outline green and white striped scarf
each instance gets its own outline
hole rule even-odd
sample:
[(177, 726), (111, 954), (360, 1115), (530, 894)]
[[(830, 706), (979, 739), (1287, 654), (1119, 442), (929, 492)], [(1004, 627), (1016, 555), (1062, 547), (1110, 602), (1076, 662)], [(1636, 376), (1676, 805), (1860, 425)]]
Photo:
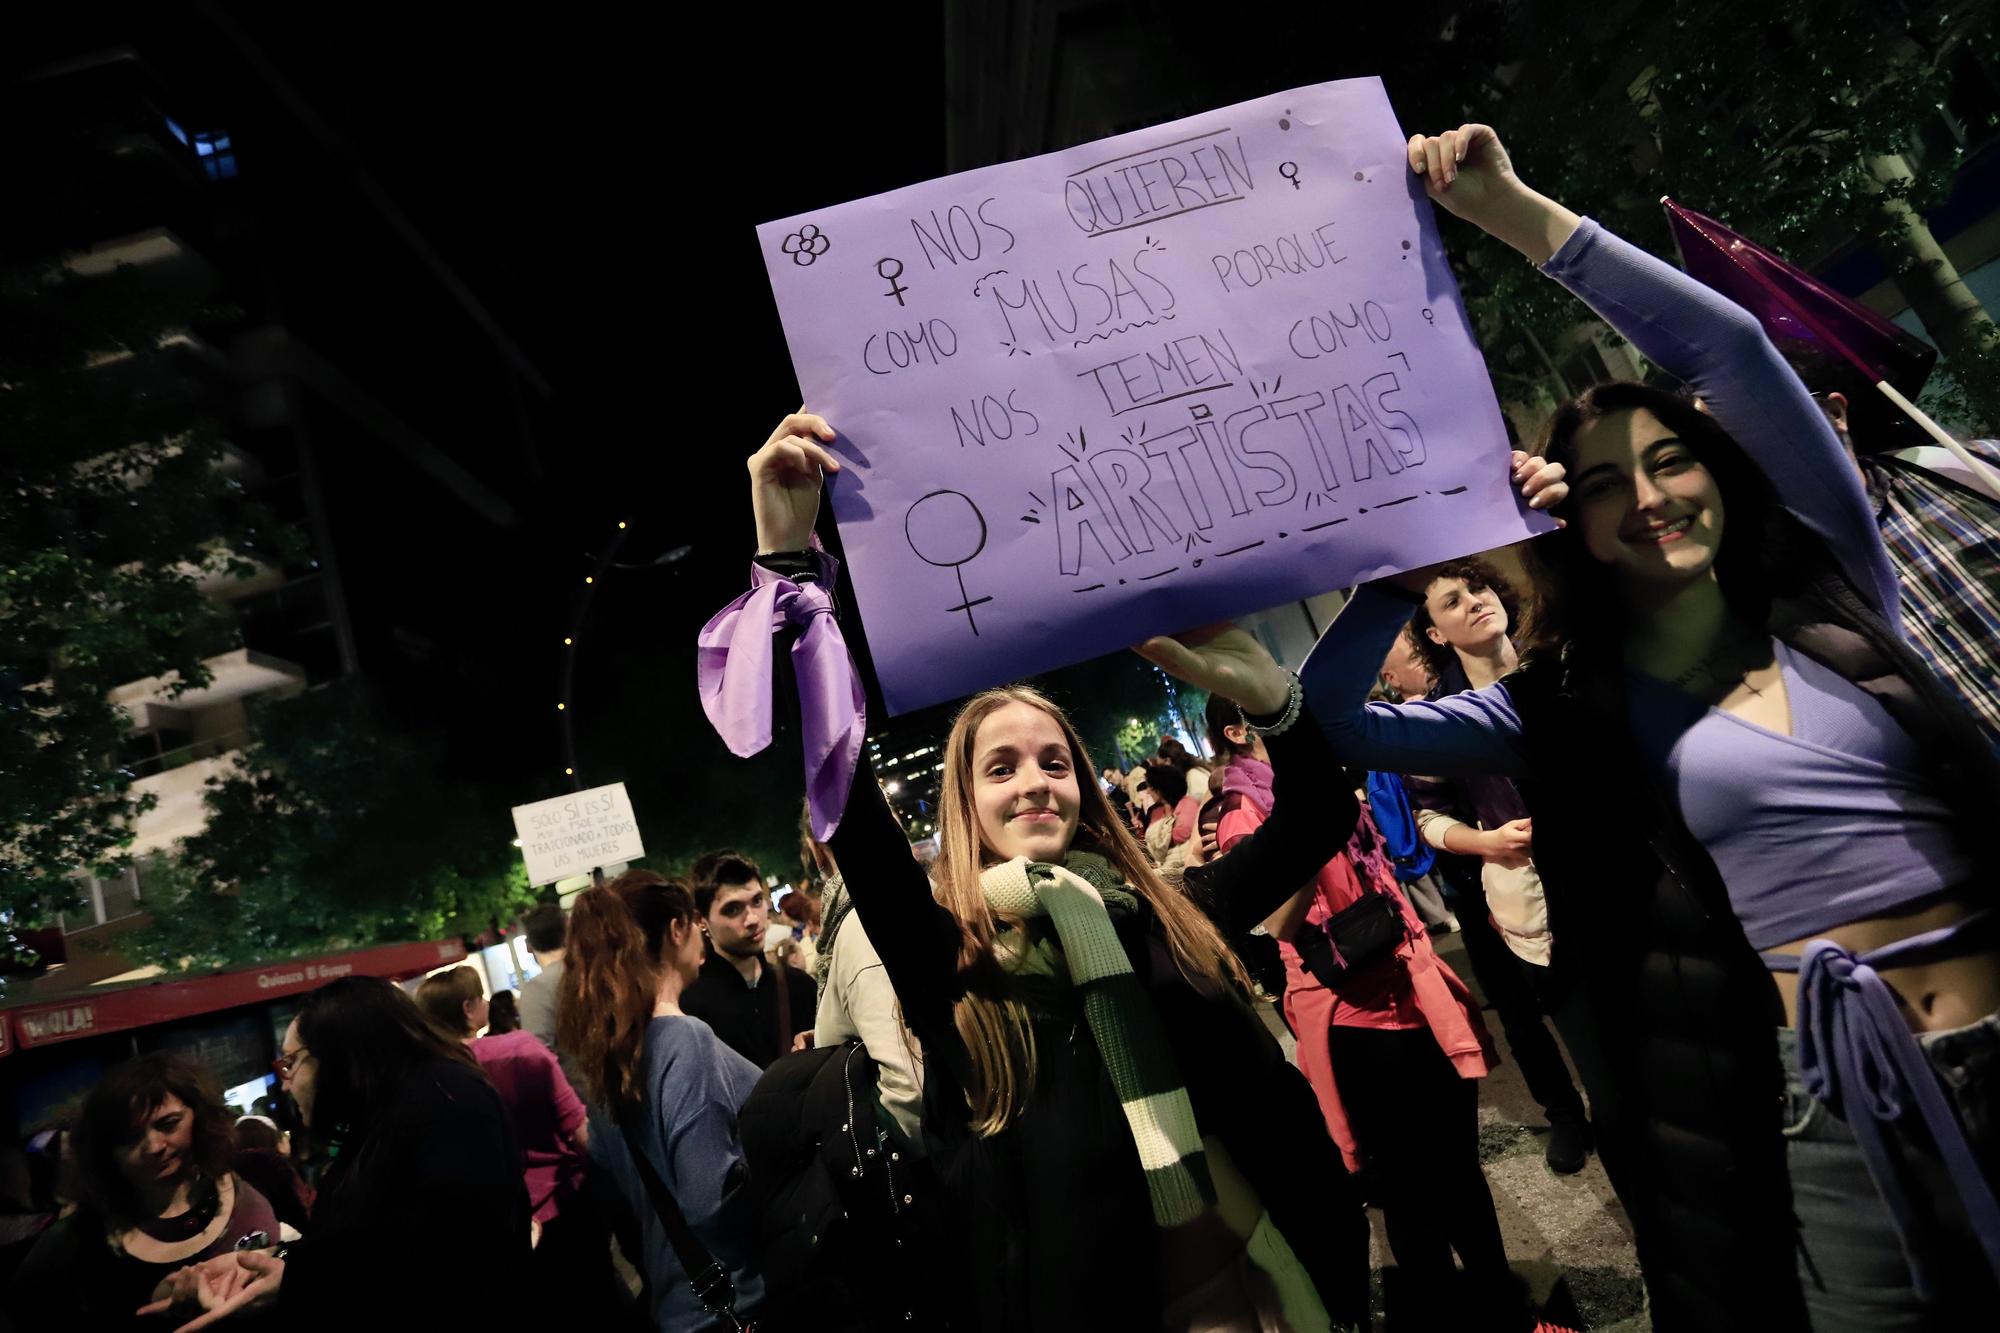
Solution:
[[(1047, 918), (1055, 930), (1065, 968), (1082, 1001), (1086, 1022), (1103, 1058), (1145, 1171), (1154, 1219), (1162, 1228), (1190, 1223), (1215, 1205), (1215, 1195), (1193, 1109), (1158, 1013), (1133, 972), (1111, 920), (1111, 907), (1123, 913), (1136, 909), (1138, 901), (1103, 857), (1073, 851), (1060, 866), (1020, 858), (990, 867), (980, 876), (985, 898), (994, 911), (1022, 919)], [(1016, 956), (1032, 971), (1031, 953)]]

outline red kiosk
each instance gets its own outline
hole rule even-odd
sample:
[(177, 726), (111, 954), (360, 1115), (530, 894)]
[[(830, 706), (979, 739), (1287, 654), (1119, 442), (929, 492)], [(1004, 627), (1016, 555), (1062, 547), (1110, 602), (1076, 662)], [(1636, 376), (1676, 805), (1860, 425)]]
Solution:
[(139, 1052), (163, 1049), (183, 1052), (206, 1066), (242, 1110), (249, 1111), (257, 1097), (270, 1095), (270, 1062), (303, 994), (339, 977), (370, 974), (401, 982), (466, 958), (462, 941), (446, 940), (374, 947), (202, 975), (81, 988), (71, 994), (46, 994), (0, 1003), (0, 1125), (26, 1137), (57, 1123), (108, 1068)]

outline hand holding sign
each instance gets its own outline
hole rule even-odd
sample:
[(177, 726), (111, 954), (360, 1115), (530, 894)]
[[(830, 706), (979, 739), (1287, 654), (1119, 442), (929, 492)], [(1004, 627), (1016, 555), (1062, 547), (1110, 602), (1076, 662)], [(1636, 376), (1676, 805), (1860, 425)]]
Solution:
[(1529, 188), (1516, 177), (1510, 157), (1495, 130), (1485, 124), (1470, 123), (1436, 136), (1412, 135), (1406, 148), (1411, 169), (1422, 178), (1430, 199), (1516, 249), (1538, 265), (1547, 262), (1578, 223), (1578, 216)]
[(759, 552), (804, 550), (812, 534), (823, 484), (822, 471), (838, 473), (841, 464), (820, 443), (833, 441), (836, 434), (823, 418), (803, 411), (786, 416), (747, 464), (752, 482), (752, 500)]
[[(757, 461), (761, 549), (797, 549), (809, 530), (819, 468), (840, 473), (829, 489), (886, 701), (892, 714), (1083, 659), (1145, 637), (1518, 540), (1540, 530), (1498, 470), (1506, 435), (1403, 134), (1378, 80), (1355, 79), (1282, 94), (1034, 159), (977, 170), (760, 227), (769, 275), (805, 398), (840, 426), (836, 439), (818, 418), (789, 418)], [(1498, 209), (1512, 175), (1491, 131), (1450, 147), (1435, 145), (1441, 188), (1463, 209), (1490, 180)], [(840, 239), (805, 265), (795, 239), (808, 232)]]
[(1252, 715), (1275, 715), (1287, 706), (1291, 680), (1254, 636), (1233, 625), (1220, 625), (1170, 636), (1154, 636), (1133, 649), (1161, 669), (1190, 684), (1230, 700)]

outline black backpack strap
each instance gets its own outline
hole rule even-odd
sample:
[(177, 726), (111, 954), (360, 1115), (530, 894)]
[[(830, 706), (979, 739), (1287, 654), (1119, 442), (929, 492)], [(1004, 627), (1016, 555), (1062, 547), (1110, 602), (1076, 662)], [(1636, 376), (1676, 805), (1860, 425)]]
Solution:
[(734, 1312), (735, 1292), (728, 1270), (713, 1256), (692, 1229), (643, 1148), (639, 1116), (630, 1109), (619, 1116), (619, 1126), (650, 1201), (689, 1284), (706, 1311), (716, 1318), (723, 1329), (746, 1333), (751, 1328)]

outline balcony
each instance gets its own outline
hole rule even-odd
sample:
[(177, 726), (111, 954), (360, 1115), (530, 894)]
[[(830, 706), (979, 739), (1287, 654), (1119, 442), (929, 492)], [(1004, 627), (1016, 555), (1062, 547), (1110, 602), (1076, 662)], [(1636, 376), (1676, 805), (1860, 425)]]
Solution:
[(165, 733), (155, 730), (136, 734), (120, 766), (141, 780), (230, 753), (243, 747), (250, 739), (251, 733), (246, 727), (195, 742), (163, 748), (158, 742)]
[(289, 661), (242, 647), (204, 659), (212, 678), (206, 685), (174, 694), (175, 675), (149, 677), (120, 686), (111, 692), (111, 701), (125, 710), (135, 726), (147, 726), (150, 706), (156, 705), (192, 713), (274, 690), (303, 688), (307, 682), (305, 670)]
[(71, 274), (84, 278), (107, 276), (128, 268), (138, 274), (148, 295), (193, 306), (214, 298), (221, 289), (220, 275), (210, 262), (169, 227), (155, 226), (65, 252), (61, 264)]
[[(131, 791), (136, 795), (151, 795), (157, 798), (156, 805), (132, 822), (134, 841), (128, 851), (135, 857), (171, 851), (179, 840), (198, 834), (206, 824), (205, 789), (210, 779), (222, 777), (234, 769), (239, 751), (233, 748), (196, 757), (191, 753), (169, 767), (136, 780)], [(206, 750), (208, 743), (183, 748), (185, 753)]]

